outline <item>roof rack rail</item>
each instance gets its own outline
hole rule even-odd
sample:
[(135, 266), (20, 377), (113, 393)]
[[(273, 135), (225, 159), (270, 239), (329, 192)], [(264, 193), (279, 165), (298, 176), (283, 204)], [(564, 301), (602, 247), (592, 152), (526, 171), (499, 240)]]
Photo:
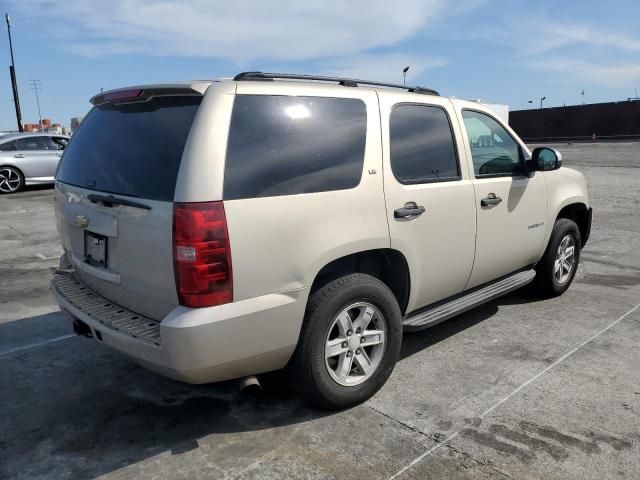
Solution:
[(271, 81), (276, 79), (291, 80), (338, 83), (340, 85), (350, 87), (358, 87), (359, 85), (368, 86), (375, 86), (401, 89), (416, 93), (435, 95), (440, 95), (437, 91), (432, 89), (418, 86), (408, 86), (397, 84), (348, 78), (323, 76), (299, 74), (279, 73), (269, 73), (257, 71), (250, 71), (237, 74), (233, 79), (236, 81)]

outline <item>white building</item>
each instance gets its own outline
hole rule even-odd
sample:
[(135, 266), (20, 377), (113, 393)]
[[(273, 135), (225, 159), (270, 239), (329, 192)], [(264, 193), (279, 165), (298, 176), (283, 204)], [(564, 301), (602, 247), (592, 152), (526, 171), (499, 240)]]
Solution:
[(509, 122), (509, 105), (505, 104), (490, 103), (486, 102), (481, 99), (470, 100), (477, 103), (481, 103), (484, 106), (489, 108), (501, 119), (508, 124)]

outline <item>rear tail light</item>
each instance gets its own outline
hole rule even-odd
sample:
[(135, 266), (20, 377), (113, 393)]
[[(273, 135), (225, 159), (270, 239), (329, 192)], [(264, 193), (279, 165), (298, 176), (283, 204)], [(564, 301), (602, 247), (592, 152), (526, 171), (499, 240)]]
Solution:
[(205, 203), (174, 203), (173, 236), (175, 281), (180, 304), (191, 307), (206, 307), (232, 302), (232, 272), (230, 248), (223, 202), (207, 202)]

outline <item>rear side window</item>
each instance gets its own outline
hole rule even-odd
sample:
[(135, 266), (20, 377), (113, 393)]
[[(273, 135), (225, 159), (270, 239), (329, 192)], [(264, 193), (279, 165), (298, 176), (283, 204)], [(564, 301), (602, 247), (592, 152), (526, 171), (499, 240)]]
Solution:
[(48, 137), (42, 136), (38, 136), (36, 137), (31, 137), (21, 138), (16, 140), (16, 150), (49, 150), (49, 144)]
[(451, 127), (447, 113), (441, 107), (411, 104), (403, 104), (393, 108), (390, 118), (390, 153), (392, 171), (399, 182), (405, 184), (413, 184), (457, 180), (461, 178), (458, 163), (455, 145)]
[(11, 142), (7, 142), (0, 144), (0, 151), (12, 151), (16, 150), (16, 142), (14, 141), (9, 141)]
[(162, 201), (173, 201), (178, 172), (184, 147), (201, 98), (194, 96), (178, 97), (159, 97), (143, 103), (97, 106), (87, 115), (65, 149), (56, 177), (60, 181), (74, 185), (106, 192)]
[(306, 97), (252, 95), (238, 95), (235, 99), (228, 142), (224, 183), (224, 199), (238, 199), (288, 195), (355, 188), (360, 182), (363, 167), (366, 138), (366, 107), (362, 100), (343, 98)]

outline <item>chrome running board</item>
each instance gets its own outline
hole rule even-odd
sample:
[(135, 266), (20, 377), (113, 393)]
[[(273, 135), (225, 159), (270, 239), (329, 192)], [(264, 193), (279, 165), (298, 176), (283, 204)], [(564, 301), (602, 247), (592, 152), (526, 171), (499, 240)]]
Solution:
[(426, 310), (420, 311), (404, 319), (403, 324), (407, 330), (421, 330), (435, 325), (478, 306), (526, 285), (535, 279), (536, 271), (532, 269), (513, 274), (500, 280), (461, 296), (455, 299)]

